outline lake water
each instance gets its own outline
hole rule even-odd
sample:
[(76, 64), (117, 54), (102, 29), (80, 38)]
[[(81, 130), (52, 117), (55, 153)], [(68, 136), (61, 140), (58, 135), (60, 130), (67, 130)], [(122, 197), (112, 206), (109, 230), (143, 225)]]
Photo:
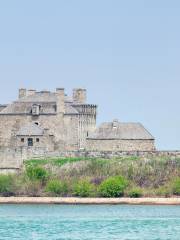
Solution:
[(62, 239), (71, 240), (97, 240), (101, 239), (106, 240), (180, 240), (180, 206), (144, 206), (122, 205), (0, 205), (0, 239), (3, 240), (9, 239), (14, 240), (16, 239), (21, 240), (64, 240)]

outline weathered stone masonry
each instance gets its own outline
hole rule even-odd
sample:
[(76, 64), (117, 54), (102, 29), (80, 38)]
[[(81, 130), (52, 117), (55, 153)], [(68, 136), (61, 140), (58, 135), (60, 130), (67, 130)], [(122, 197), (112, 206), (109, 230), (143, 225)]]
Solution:
[(118, 151), (118, 149), (123, 149), (123, 151), (151, 151), (156, 148), (154, 148), (154, 144), (153, 140), (125, 140), (120, 140), (114, 139), (110, 140), (100, 139), (92, 139), (87, 141), (87, 146), (88, 150), (95, 151), (104, 151), (106, 148), (106, 151)]

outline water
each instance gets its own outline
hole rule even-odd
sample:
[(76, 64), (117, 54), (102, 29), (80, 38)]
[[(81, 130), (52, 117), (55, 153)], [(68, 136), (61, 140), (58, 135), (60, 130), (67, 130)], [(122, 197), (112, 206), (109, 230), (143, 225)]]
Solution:
[(112, 205), (0, 205), (0, 239), (4, 240), (8, 239), (15, 240), (56, 240), (97, 240), (101, 239), (106, 240), (180, 240), (180, 206), (146, 206)]

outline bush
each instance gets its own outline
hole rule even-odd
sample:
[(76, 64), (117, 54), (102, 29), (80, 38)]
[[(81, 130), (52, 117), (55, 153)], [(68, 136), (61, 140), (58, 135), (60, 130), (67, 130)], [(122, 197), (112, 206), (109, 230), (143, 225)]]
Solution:
[(133, 187), (135, 188), (130, 189), (128, 193), (128, 196), (132, 198), (138, 198), (142, 196), (143, 195), (142, 190), (142, 189), (138, 187)]
[(106, 197), (120, 197), (124, 195), (124, 191), (126, 188), (128, 184), (127, 180), (123, 177), (121, 176), (117, 176), (115, 177), (111, 177), (105, 180), (100, 184), (99, 188), (99, 192), (101, 196)]
[(14, 187), (13, 182), (14, 184), (13, 177), (10, 175), (0, 175), (0, 194), (6, 195), (9, 194), (7, 195), (12, 195), (13, 187)]
[(94, 190), (94, 185), (89, 182), (85, 180), (83, 180), (79, 181), (76, 185), (75, 183), (74, 190), (74, 195), (76, 196), (83, 197), (87, 197), (91, 196)]
[(180, 195), (180, 177), (176, 179), (172, 182), (172, 190), (173, 194), (178, 195)]
[(68, 189), (67, 188), (67, 184), (62, 182), (58, 180), (57, 180), (53, 179), (55, 180), (50, 180), (47, 184), (45, 190), (47, 192), (53, 195), (58, 196), (58, 195), (62, 195), (66, 194)]
[(34, 166), (29, 166), (28, 168), (27, 166), (26, 173), (27, 175), (30, 180), (38, 180), (45, 181), (47, 179), (48, 175), (47, 171), (43, 168), (38, 166), (32, 167)]

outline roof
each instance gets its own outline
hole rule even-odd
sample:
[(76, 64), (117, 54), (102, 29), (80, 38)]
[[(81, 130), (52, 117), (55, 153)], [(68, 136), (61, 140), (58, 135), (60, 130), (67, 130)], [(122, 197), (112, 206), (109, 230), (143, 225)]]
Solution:
[(17, 133), (16, 135), (19, 136), (42, 136), (44, 133), (44, 129), (43, 129), (34, 123), (30, 123), (26, 125), (20, 128), (20, 129)]
[(100, 127), (95, 130), (95, 132), (90, 135), (89, 135), (88, 139), (107, 140), (113, 139), (128, 140), (153, 140), (154, 138), (144, 127), (141, 123), (129, 123), (117, 122), (117, 120), (114, 124), (113, 122), (105, 123), (101, 124)]
[[(18, 100), (7, 106), (0, 112), (0, 114), (30, 114), (32, 109), (32, 107), (34, 104), (38, 104), (42, 106), (41, 113), (44, 114), (56, 114), (56, 107), (57, 97), (56, 93), (51, 92), (47, 91), (44, 91), (40, 92), (36, 92), (35, 94), (27, 96)], [(78, 114), (78, 112), (75, 107), (71, 106), (73, 105), (73, 103), (72, 99), (68, 96), (65, 95), (65, 114)]]

